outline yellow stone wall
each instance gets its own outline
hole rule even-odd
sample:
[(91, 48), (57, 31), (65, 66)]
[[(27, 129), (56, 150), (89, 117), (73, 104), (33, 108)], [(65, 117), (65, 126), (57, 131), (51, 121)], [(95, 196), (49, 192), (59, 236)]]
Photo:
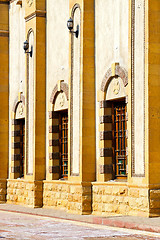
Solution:
[[(111, 173), (105, 176), (98, 173), (99, 169), (96, 169), (96, 149), (95, 145), (96, 139), (95, 129), (99, 127), (99, 123), (95, 121), (95, 22), (95, 6), (93, 0), (70, 0), (68, 16), (72, 11), (74, 4), (79, 3), (81, 10), (81, 68), (80, 83), (81, 87), (80, 98), (81, 105), (80, 114), (80, 171), (79, 176), (72, 176), (70, 169), (71, 160), (70, 157), (70, 145), (69, 148), (69, 174), (68, 181), (54, 180), (48, 174), (46, 164), (46, 136), (46, 110), (46, 4), (45, 0), (33, 0), (33, 4), (29, 5), (21, 3), (23, 8), (25, 5), (26, 35), (31, 27), (34, 31), (34, 54), (35, 58), (34, 67), (35, 93), (35, 116), (34, 120), (35, 130), (35, 156), (33, 160), (33, 175), (28, 175), (25, 173), (24, 179), (10, 179), (6, 180), (8, 176), (8, 110), (9, 106), (8, 85), (8, 77), (9, 73), (8, 66), (8, 38), (9, 34), (8, 29), (8, 1), (4, 0), (0, 2), (0, 115), (0, 203), (5, 201), (7, 187), (7, 203), (24, 204), (33, 207), (40, 207), (62, 209), (73, 213), (84, 214), (91, 214), (104, 216), (120, 214), (151, 217), (156, 216), (160, 216), (160, 159), (159, 155), (160, 135), (160, 93), (160, 67), (160, 30), (159, 26), (160, 12), (160, 7), (159, 0), (147, 0), (145, 8), (146, 14), (145, 21), (146, 25), (145, 34), (146, 43), (145, 56), (146, 65), (145, 66), (145, 101), (146, 107), (145, 111), (146, 117), (145, 126), (146, 130), (145, 143), (145, 176), (141, 177), (133, 176), (132, 172), (131, 145), (131, 117), (132, 113), (131, 104), (131, 57), (132, 53), (131, 44), (131, 0), (129, 2), (129, 52), (128, 83), (127, 87), (128, 99), (128, 118), (127, 127), (129, 131), (128, 144), (128, 176), (126, 182), (108, 181), (112, 179)], [(111, 140), (109, 143), (103, 142), (99, 142), (99, 148), (111, 147)], [(102, 165), (112, 163), (112, 158), (99, 160)], [(71, 68), (71, 37), (70, 35), (69, 53), (69, 71)], [(99, 116), (107, 114), (107, 110), (100, 110)], [(99, 130), (104, 130), (105, 126), (102, 123)], [(70, 77), (69, 80), (69, 91), (71, 91), (70, 86)], [(104, 99), (103, 93), (101, 93), (101, 98)], [(107, 126), (109, 131), (111, 126)], [(9, 178), (14, 177), (10, 174)]]
[(28, 181), (21, 179), (15, 179), (13, 180), (8, 180), (7, 183), (7, 203), (9, 203), (27, 205), (31, 207), (42, 207), (42, 195), (43, 187), (42, 182), (34, 181)]
[(66, 181), (44, 181), (43, 196), (43, 207), (47, 208), (51, 208), (64, 210), (68, 211), (72, 213), (85, 214), (91, 214), (91, 197), (92, 199), (91, 192), (91, 184), (89, 183), (73, 183)]
[(104, 216), (117, 215), (128, 215), (148, 217), (149, 215), (149, 203), (148, 199), (149, 195), (149, 190), (146, 188), (138, 188), (138, 186), (133, 188), (129, 188), (126, 183), (93, 183), (93, 201), (92, 206), (94, 215)]
[(8, 1), (4, 0), (0, 2), (0, 202), (4, 202), (6, 197), (6, 182), (8, 171), (8, 151), (9, 147), (8, 140), (8, 131), (9, 133), (8, 124), (9, 118), (8, 114), (9, 102), (9, 10)]

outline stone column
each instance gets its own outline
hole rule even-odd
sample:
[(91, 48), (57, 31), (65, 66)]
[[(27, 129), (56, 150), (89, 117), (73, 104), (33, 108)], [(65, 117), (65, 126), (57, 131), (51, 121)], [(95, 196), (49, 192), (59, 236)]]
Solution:
[(79, 30), (77, 37), (74, 33), (70, 34), (70, 63), (71, 73), (69, 81), (70, 92), (69, 117), (69, 175), (68, 180), (73, 183), (71, 184), (68, 198), (68, 209), (71, 211), (78, 211), (82, 214), (89, 214), (91, 211), (91, 182), (95, 180), (95, 114), (95, 82), (94, 59), (94, 0), (70, 0), (70, 16), (72, 17), (74, 24), (73, 31)]
[(146, 63), (148, 63), (148, 67), (146, 67), (146, 71), (148, 76), (148, 155), (149, 159), (148, 168), (149, 193), (150, 198), (149, 207), (149, 215), (152, 217), (156, 216), (160, 216), (160, 155), (159, 151), (160, 141), (160, 93), (159, 95), (160, 89), (160, 51), (159, 47), (160, 43), (160, 29), (159, 25), (160, 13), (160, 2), (157, 0), (148, 0), (148, 5), (146, 6), (147, 18), (148, 22), (146, 39), (148, 39), (148, 43), (147, 47), (148, 55), (146, 58)]
[(8, 8), (9, 1), (7, 0), (3, 0), (1, 1), (0, 2), (0, 202), (5, 202), (6, 200), (6, 180), (8, 176), (8, 131), (9, 133), (8, 124), (8, 120), (9, 98), (9, 20), (9, 6)]
[(30, 45), (29, 48), (29, 52), (32, 48), (32, 56), (26, 56), (26, 103), (27, 107), (26, 112), (26, 170), (25, 179), (33, 181), (34, 189), (34, 199), (33, 206), (38, 207), (42, 206), (42, 194), (43, 196), (42, 187), (43, 181), (45, 178), (45, 128), (46, 100), (46, 88), (45, 84), (46, 78), (46, 17), (46, 5), (45, 0), (41, 1), (37, 0), (31, 0), (25, 2), (25, 10), (26, 14), (25, 18), (26, 24), (26, 39), (28, 39)]

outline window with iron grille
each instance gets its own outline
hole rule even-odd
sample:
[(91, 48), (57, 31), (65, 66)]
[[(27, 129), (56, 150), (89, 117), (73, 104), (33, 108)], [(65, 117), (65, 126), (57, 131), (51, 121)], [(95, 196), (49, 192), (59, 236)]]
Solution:
[(127, 163), (126, 150), (127, 143), (126, 138), (126, 106), (125, 102), (121, 101), (123, 102), (113, 102), (112, 112), (113, 128), (113, 133), (114, 137), (113, 142), (113, 153), (115, 168), (115, 178), (120, 179), (126, 178), (127, 177), (126, 168)]
[(64, 113), (60, 113), (60, 125), (59, 123), (60, 129), (60, 135), (59, 139), (60, 143), (60, 157), (61, 165), (60, 163), (61, 178), (68, 178), (68, 113), (66, 112), (62, 112)]
[(25, 121), (24, 119), (20, 119), (19, 121), (20, 125), (20, 154), (21, 158), (20, 163), (20, 177), (24, 177), (24, 169), (25, 153)]

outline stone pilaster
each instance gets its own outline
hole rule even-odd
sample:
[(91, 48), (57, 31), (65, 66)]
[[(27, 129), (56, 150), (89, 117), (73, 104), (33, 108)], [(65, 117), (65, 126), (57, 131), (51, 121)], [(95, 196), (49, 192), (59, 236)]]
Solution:
[(8, 131), (9, 133), (8, 124), (8, 119), (9, 97), (9, 6), (8, 8), (9, 1), (7, 0), (2, 0), (4, 1), (0, 1), (0, 202), (4, 202), (6, 199), (6, 182), (8, 171)]

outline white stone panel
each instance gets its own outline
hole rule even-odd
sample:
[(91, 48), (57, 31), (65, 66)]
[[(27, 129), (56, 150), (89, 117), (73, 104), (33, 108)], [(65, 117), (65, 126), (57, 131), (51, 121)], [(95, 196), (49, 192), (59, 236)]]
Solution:
[[(128, 24), (129, 0), (95, 0), (95, 41), (95, 49), (96, 57), (95, 55), (96, 81), (96, 158), (99, 159), (99, 103), (97, 97), (97, 93), (100, 88), (104, 75), (114, 62), (118, 62), (121, 67), (128, 69)], [(126, 95), (127, 93), (127, 86), (126, 88)]]
[(56, 98), (56, 100), (54, 106), (54, 111), (57, 111), (68, 110), (68, 102), (66, 96), (64, 92), (60, 92)]
[[(80, 82), (80, 73), (81, 69), (80, 58), (81, 55), (80, 50), (80, 35), (77, 39), (74, 35), (73, 38), (73, 59), (72, 78), (72, 103), (71, 109), (72, 107), (71, 114), (71, 120), (72, 118), (71, 125), (72, 123), (71, 130), (71, 157), (71, 164), (72, 174), (79, 174), (80, 156), (80, 87), (81, 89)], [(79, 32), (81, 31), (80, 28), (80, 9), (78, 8), (77, 7), (74, 13), (74, 30), (75, 32), (77, 28), (77, 24), (79, 27)]]
[(126, 93), (122, 79), (119, 77), (115, 78), (113, 78), (109, 84), (107, 89), (106, 96), (106, 100), (113, 100), (122, 98), (126, 97)]
[[(27, 162), (27, 174), (32, 174), (33, 172), (33, 164), (35, 153), (35, 140), (34, 135), (35, 129), (34, 125), (35, 121), (35, 103), (34, 105), (35, 99), (34, 78), (34, 53), (32, 57), (31, 58), (28, 54), (29, 64), (28, 70), (29, 72), (29, 76), (27, 84), (27, 90), (28, 88), (27, 95), (27, 110), (28, 108), (27, 115), (27, 122), (28, 126), (27, 131)], [(29, 36), (29, 44), (30, 48), (29, 51), (31, 50), (31, 46), (35, 45), (34, 44), (34, 35), (32, 31)]]
[[(18, 93), (21, 92), (25, 95), (25, 56), (23, 48), (23, 43), (25, 40), (25, 18), (24, 20), (25, 12), (24, 7), (21, 7), (20, 5), (16, 5), (16, 1), (14, 1), (10, 3), (9, 12), (9, 63), (9, 172), (10, 174), (11, 166), (11, 115), (13, 108), (14, 103), (16, 98), (18, 97)], [(23, 6), (24, 6), (25, 2), (24, 1)]]
[[(46, 106), (46, 111), (47, 113), (52, 110), (51, 106), (50, 99), (52, 92), (58, 81), (63, 79), (65, 83), (68, 83), (69, 71), (69, 32), (67, 28), (67, 21), (69, 18), (69, 0), (46, 0), (47, 15), (46, 20), (46, 29), (47, 33), (46, 44), (46, 59), (47, 63), (46, 67), (47, 69), (46, 78), (47, 84), (46, 82), (47, 87)], [(48, 174), (49, 158), (49, 153), (48, 149), (49, 145), (49, 141), (46, 141), (46, 170)], [(48, 129), (49, 124), (48, 121), (48, 117), (46, 117), (46, 139), (48, 139), (49, 130)]]
[(134, 151), (135, 170), (135, 174), (144, 174), (144, 140), (145, 134), (144, 127), (145, 115), (145, 110), (144, 106), (145, 102), (145, 98), (144, 94), (145, 88), (144, 81), (145, 81), (144, 77), (145, 65), (144, 59), (145, 57), (144, 48), (145, 50), (144, 41), (144, 34), (145, 36), (144, 27), (144, 0), (136, 0), (135, 3), (135, 18), (134, 51), (134, 87), (133, 85), (134, 90), (133, 95), (134, 93), (134, 147), (135, 153)]

